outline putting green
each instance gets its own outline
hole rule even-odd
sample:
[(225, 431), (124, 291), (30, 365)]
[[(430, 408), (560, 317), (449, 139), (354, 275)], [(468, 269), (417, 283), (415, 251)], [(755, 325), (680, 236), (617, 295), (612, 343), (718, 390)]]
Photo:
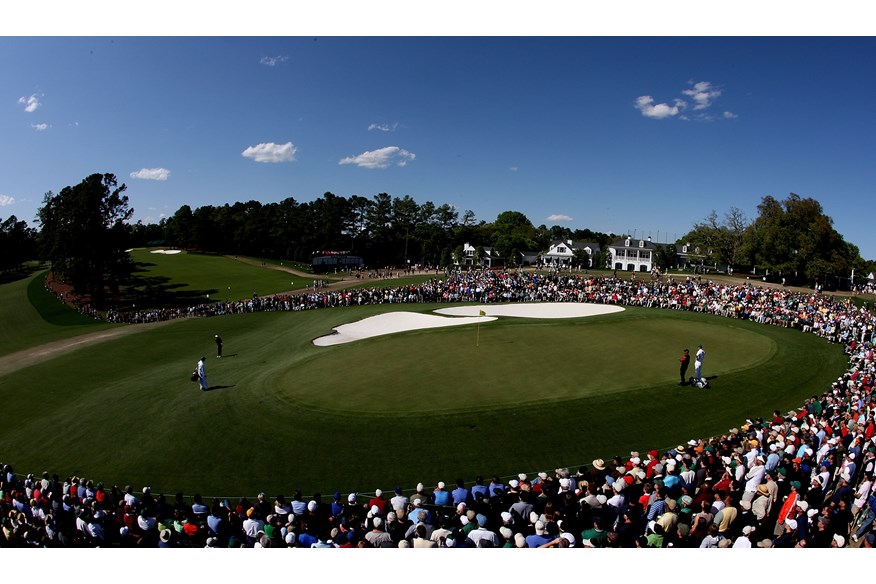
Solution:
[[(693, 322), (674, 318), (664, 311), (660, 316), (629, 318), (622, 313), (599, 317), (541, 320), (503, 317), (480, 326), (455, 327), (451, 330), (431, 329), (372, 338), (316, 351), (311, 357), (278, 376), (274, 386), (276, 393), (301, 405), (321, 410), (365, 414), (383, 414), (387, 412), (386, 393), (403, 394), (410, 405), (402, 415), (441, 413), (516, 407), (541, 402), (578, 399), (678, 382), (678, 363), (683, 347), (690, 347), (693, 356), (698, 342), (708, 346), (706, 376), (722, 376), (757, 366), (769, 360), (777, 351), (776, 341), (754, 330), (727, 327), (726, 321)], [(336, 379), (339, 367), (356, 373), (329, 385), (321, 382), (326, 379)]]
[[(184, 320), (97, 345), (85, 346), (40, 364), (0, 376), (0, 439), (6, 457), (19, 472), (74, 474), (113, 484), (149, 485), (157, 492), (231, 497), (259, 493), (359, 491), (471, 479), (477, 474), (509, 475), (577, 465), (634, 449), (669, 448), (679, 441), (721, 433), (749, 418), (799, 406), (805, 397), (822, 391), (848, 365), (840, 347), (797, 331), (686, 312), (631, 308), (616, 314), (568, 320), (505, 318), (481, 327), (478, 347), (476, 326), (407, 332), (333, 347), (316, 347), (311, 342), (339, 325), (399, 309), (397, 304), (287, 313), (259, 313)], [(708, 350), (704, 373), (712, 379), (712, 389), (705, 391), (677, 385), (680, 350), (699, 343)], [(213, 390), (203, 393), (188, 378), (199, 356), (207, 356), (207, 375)], [(225, 338), (225, 357), (215, 360), (214, 333)], [(429, 312), (438, 305), (403, 305), (404, 311)]]

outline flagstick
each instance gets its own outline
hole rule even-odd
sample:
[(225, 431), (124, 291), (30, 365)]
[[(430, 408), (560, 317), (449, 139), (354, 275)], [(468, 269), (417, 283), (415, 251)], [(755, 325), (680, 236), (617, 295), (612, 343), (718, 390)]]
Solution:
[(479, 333), (480, 319), (477, 324), (477, 334), (476, 343), (476, 347), (479, 347)]

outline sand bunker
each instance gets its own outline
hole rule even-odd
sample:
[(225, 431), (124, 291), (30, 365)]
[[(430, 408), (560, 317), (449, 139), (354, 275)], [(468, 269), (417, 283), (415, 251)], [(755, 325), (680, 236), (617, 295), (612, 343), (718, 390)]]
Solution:
[(548, 319), (561, 318), (578, 318), (606, 314), (623, 311), (622, 307), (612, 305), (579, 303), (535, 303), (525, 304), (489, 305), (459, 306), (435, 310), (435, 313), (452, 316), (477, 316), (482, 310), (489, 316), (507, 316), (511, 317)]
[(484, 323), (497, 319), (493, 317), (451, 318), (427, 314), (404, 312), (393, 312), (374, 316), (352, 323), (339, 326), (334, 329), (337, 333), (314, 339), (313, 344), (320, 346), (327, 346), (341, 344), (372, 337), (400, 332), (430, 328), (465, 325), (479, 322)]
[[(315, 339), (313, 343), (318, 346), (328, 346), (342, 344), (373, 337), (405, 331), (480, 323), (487, 323), (501, 316), (544, 319), (549, 318), (578, 318), (622, 311), (623, 307), (581, 303), (544, 303), (539, 304), (485, 305), (463, 306), (439, 309), (435, 312), (446, 316), (407, 312), (395, 312), (378, 315), (334, 328), (335, 333)], [(483, 310), (488, 316), (478, 316)]]
[(170, 255), (177, 254), (181, 253), (181, 250), (153, 250), (149, 252), (155, 254), (161, 254)]

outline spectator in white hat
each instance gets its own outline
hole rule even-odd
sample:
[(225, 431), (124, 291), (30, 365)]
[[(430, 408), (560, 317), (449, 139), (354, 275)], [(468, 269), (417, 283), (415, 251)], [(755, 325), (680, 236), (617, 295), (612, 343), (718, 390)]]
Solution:
[(752, 548), (751, 537), (755, 530), (755, 529), (752, 525), (747, 525), (742, 528), (742, 532), (740, 536), (735, 540), (732, 547), (735, 548)]

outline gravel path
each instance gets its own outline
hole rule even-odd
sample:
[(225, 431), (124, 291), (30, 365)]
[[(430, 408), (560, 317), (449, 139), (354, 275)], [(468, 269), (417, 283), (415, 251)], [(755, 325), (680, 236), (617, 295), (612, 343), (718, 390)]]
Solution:
[(69, 339), (65, 339), (26, 349), (0, 357), (0, 377), (41, 362), (49, 360), (74, 349), (89, 346), (169, 324), (175, 321), (164, 321), (154, 323), (121, 325), (113, 328), (80, 335)]

